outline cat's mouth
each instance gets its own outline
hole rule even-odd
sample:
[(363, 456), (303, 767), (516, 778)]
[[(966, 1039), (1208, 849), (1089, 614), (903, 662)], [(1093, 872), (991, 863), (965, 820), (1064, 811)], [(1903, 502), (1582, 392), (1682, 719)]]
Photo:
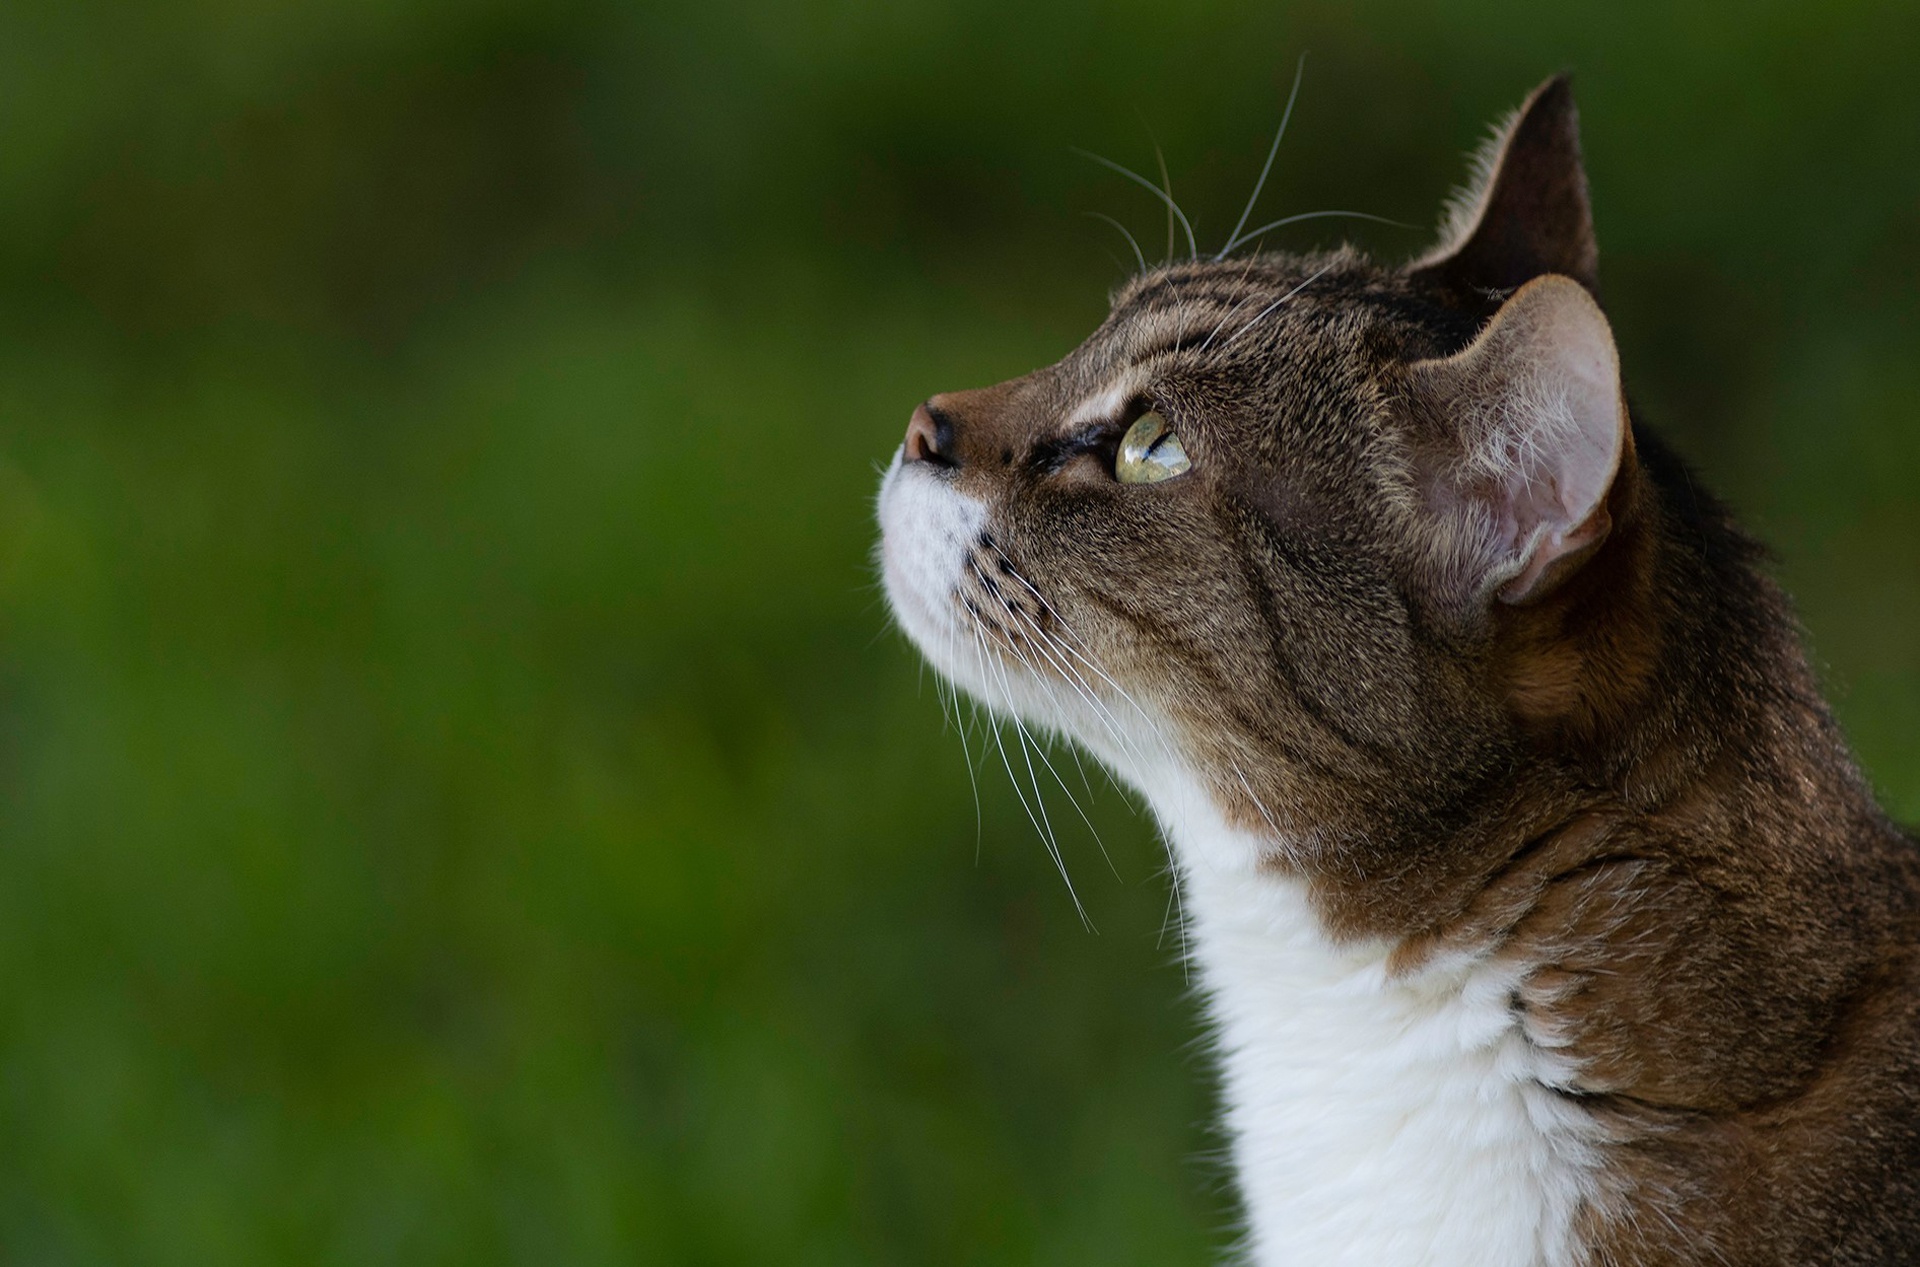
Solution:
[(1115, 715), (1120, 699), (1139, 709), (1113, 681), (992, 529), (987, 506), (921, 465), (896, 458), (883, 478), (878, 507), (882, 530), (880, 554), (885, 589), (897, 621), (927, 659), (946, 678), (991, 709), (1049, 730), (1069, 733), (1101, 755), (1130, 744)]
[(882, 480), (877, 512), (882, 528), (880, 556), (884, 586), (897, 620), (926, 656), (944, 669), (947, 645), (962, 633), (964, 611), (957, 605), (957, 583), (965, 571), (968, 555), (985, 530), (987, 512), (984, 504), (953, 489), (948, 483), (904, 463), (898, 451)]
[(999, 695), (1007, 669), (1037, 668), (1049, 612), (1037, 589), (1022, 576), (990, 528), (987, 506), (937, 475), (897, 457), (884, 477), (879, 502), (883, 578), (897, 619), (922, 652), (945, 673), (990, 700)]
[(903, 462), (898, 454), (884, 477), (879, 499), (883, 581), (895, 618), (925, 657), (942, 674), (984, 702), (1020, 711), (1032, 651), (1024, 652), (1019, 643), (1040, 609), (1034, 599), (1011, 578), (1011, 565), (989, 531), (987, 506), (918, 464)]

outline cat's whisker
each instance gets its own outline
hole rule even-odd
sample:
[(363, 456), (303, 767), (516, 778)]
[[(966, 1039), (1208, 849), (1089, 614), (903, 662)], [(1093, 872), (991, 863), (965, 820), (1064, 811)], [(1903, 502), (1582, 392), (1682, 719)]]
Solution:
[(1222, 347), (1223, 353), (1268, 316), (1333, 268), (1334, 264), (1330, 262), (1322, 267), (1270, 304), (1246, 324), (1237, 329)]
[[(1204, 351), (1213, 345), (1213, 339), (1220, 331), (1246, 303), (1250, 299), (1254, 298), (1254, 294), (1245, 294), (1228, 305), (1227, 309), (1215, 323), (1205, 339), (1201, 341), (1197, 351)], [(1254, 273), (1254, 265), (1260, 264), (1260, 255), (1247, 255), (1246, 263), (1235, 280), (1235, 286), (1244, 286), (1247, 277)], [(1194, 313), (1194, 325), (1204, 321), (1198, 313)], [(1181, 329), (1181, 339), (1188, 335), (1184, 325)]]
[[(1088, 828), (1117, 879), (1119, 874), (1106, 850), (1098, 830), (1047, 755), (1043, 744), (1035, 737), (1034, 746), (1044, 764), (1060, 785), (1063, 792)], [(1055, 701), (1054, 709), (1057, 714), (1063, 712), (1047, 676), (1019, 646), (1021, 639), (1010, 636), (1008, 640), (1009, 649), (1020, 661), (1030, 679), (1045, 686)], [(1002, 611), (1008, 619), (1011, 632), (1044, 634), (1028, 613), (1009, 604), (1004, 598), (996, 595)], [(1048, 654), (1037, 639), (1026, 638), (1037, 652)], [(1025, 733), (1025, 728), (1016, 716), (1015, 722)], [(1052, 656), (1048, 655), (1049, 663), (1054, 663)]]
[(1050, 660), (1092, 709), (1096, 720), (1101, 723), (1120, 749), (1121, 755), (1130, 759), (1140, 771), (1149, 768), (1146, 755), (1086, 679), (1064, 656), (1072, 649), (1036, 626), (1035, 630)]
[(1167, 864), (1162, 873), (1167, 878), (1169, 886), (1169, 899), (1156, 942), (1156, 951), (1163, 946), (1169, 915), (1175, 919), (1180, 942), (1179, 958), (1185, 983), (1191, 985), (1191, 958), (1187, 941), (1187, 925), (1181, 888), (1183, 880), (1176, 861), (1172, 844), (1161, 833), (1156, 833), (1166, 854)]
[(1239, 234), (1257, 203), (1287, 129), (1303, 79), (1306, 54), (1304, 50), (1297, 61), (1296, 72), (1279, 127), (1254, 188), (1240, 217), (1230, 232), (1226, 243), (1215, 257), (1216, 261), (1225, 258), (1240, 239)]
[[(1201, 353), (1207, 351), (1232, 317), (1242, 309), (1253, 297), (1257, 292), (1250, 291), (1232, 303), (1200, 346)], [(1237, 283), (1244, 285), (1258, 259), (1258, 255), (1249, 255)]]
[(1186, 236), (1192, 257), (1198, 258), (1197, 241), (1188, 218), (1169, 194), (1144, 177), (1121, 165), (1094, 153), (1074, 147), (1072, 152), (1102, 165), (1142, 186), (1164, 202), (1172, 215), (1176, 217)]
[(1221, 317), (1207, 337), (1202, 343), (1199, 350), (1204, 352), (1210, 349), (1214, 341), (1232, 318), (1253, 298), (1249, 295), (1235, 301)]
[(1229, 762), (1242, 789), (1272, 832), (1276, 846), (1285, 851), (1289, 849), (1290, 841), (1288, 834), (1283, 831), (1275, 818), (1254, 791), (1244, 772), (1237, 761)]
[[(1068, 889), (1070, 897), (1083, 922), (1092, 926), (1068, 873), (1039, 796), (1038, 783), (1034, 778), (1034, 802), (1029, 802), (1026, 790), (1021, 784), (1005, 745), (998, 721), (990, 714), (988, 720), (989, 729), (1016, 794)], [(1001, 686), (1006, 716), (1018, 726), (1018, 719), (1013, 707), (1010, 688), (1006, 685), (1003, 671)], [(998, 662), (986, 650), (982, 636), (976, 628), (974, 637), (981, 642), (982, 665), (993, 666)], [(1024, 746), (1023, 755), (1032, 778), (1031, 761), (1026, 759)], [(1024, 729), (1020, 733), (1024, 743)], [(1035, 802), (1040, 805), (1036, 813)]]
[(1125, 237), (1137, 260), (1139, 272), (1143, 274), (1150, 270), (1142, 250), (1134, 236), (1125, 225), (1113, 217), (1094, 211), (1087, 211), (1085, 215), (1098, 219), (1114, 227)]
[(1074, 742), (1069, 742), (1066, 746), (1069, 755), (1074, 763), (1084, 790), (1090, 800), (1095, 794), (1081, 754), (1081, 745)]
[(1191, 970), (1193, 959), (1188, 940), (1188, 921), (1184, 907), (1183, 880), (1176, 862), (1172, 845), (1162, 836), (1162, 843), (1168, 857), (1168, 877), (1176, 908), (1176, 915), (1180, 937), (1180, 953), (1184, 982), (1191, 987)]
[(1087, 917), (1065, 867), (1063, 855), (1046, 809), (1028, 748), (1029, 736), (1019, 716), (1004, 661), (988, 647), (983, 634), (976, 625), (974, 632), (983, 677), (992, 685), (997, 685), (1001, 701), (1000, 712), (1015, 728), (1032, 791), (1031, 803), (1015, 772), (1001, 734), (999, 720), (989, 713), (989, 724), (1011, 781), (1046, 849), (1066, 883), (1083, 920)]
[[(1122, 687), (1087, 655), (1081, 653), (1059, 639), (1051, 639), (1057, 648), (1078, 660), (1097, 675), (1129, 704), (1146, 724), (1165, 754), (1172, 751), (1159, 730), (1158, 722)], [(1091, 648), (1033, 583), (1025, 577), (997, 543), (989, 544), (1001, 560), (1005, 573), (1026, 588), (1061, 629), (1090, 652)], [(1148, 767), (1141, 753), (1129, 741), (1110, 710), (1101, 705), (1100, 710), (1120, 740), (1144, 771)]]
[[(1171, 211), (1174, 201), (1172, 195), (1170, 177), (1162, 149), (1155, 137), (1153, 143), (1156, 161), (1161, 177), (1161, 185), (1170, 209), (1167, 220), (1167, 244), (1166, 261), (1171, 264), (1175, 251), (1174, 222)], [(1193, 253), (1197, 257), (1197, 246)]]
[(1116, 743), (1122, 754), (1144, 769), (1146, 755), (1107, 705), (1097, 694), (1081, 673), (1061, 655), (1068, 649), (1054, 641), (1050, 641), (1049, 655), (1058, 666), (1062, 674), (1075, 688), (1093, 711), (1096, 719)]
[[(1177, 920), (1179, 920), (1179, 935), (1181, 935), (1181, 971), (1189, 986), (1192, 981), (1192, 955), (1188, 949), (1187, 938), (1187, 910), (1185, 910), (1185, 901), (1181, 895), (1181, 879), (1177, 865), (1173, 859), (1173, 850), (1162, 838), (1162, 846), (1167, 852), (1167, 883), (1169, 883), (1169, 910), (1177, 910)], [(1146, 762), (1140, 758), (1139, 750), (1117, 725), (1117, 720), (1112, 712), (1092, 694), (1091, 683), (1087, 683), (1069, 664), (1062, 664), (1058, 658), (1050, 656), (1047, 661), (1058, 666), (1068, 681), (1074, 685), (1096, 710), (1096, 714), (1100, 714), (1110, 729), (1116, 733), (1116, 738), (1123, 748), (1123, 753), (1133, 756), (1143, 773), (1146, 768)], [(1052, 635), (1048, 635), (1037, 621), (1021, 612), (1027, 621), (1027, 625), (1037, 636), (1035, 643), (1038, 649), (1051, 645), (1063, 651), (1072, 651), (1070, 647)], [(1025, 579), (1011, 561), (1006, 561), (1006, 569), (1009, 574), (1021, 582), (1046, 609), (1052, 611), (1052, 607), (1041, 592)], [(1094, 833), (1094, 843), (1100, 846), (1100, 850), (1108, 863), (1108, 867), (1119, 878), (1119, 873), (1114, 866), (1114, 859), (1106, 850), (1106, 843), (1100, 840), (1100, 834), (1087, 819), (1086, 811), (1081, 809), (1081, 818)], [(1148, 722), (1148, 726), (1154, 731), (1154, 735), (1165, 749), (1165, 740), (1151, 718), (1135, 703), (1135, 707)], [(1066, 783), (1062, 782), (1062, 791), (1068, 792), (1068, 801), (1073, 801), (1073, 809), (1080, 810), (1079, 802), (1073, 800), (1073, 793), (1066, 788)], [(1058, 616), (1058, 612), (1054, 612), (1054, 617), (1060, 626), (1069, 632), (1073, 632), (1064, 619)], [(1002, 600), (1002, 607), (1012, 614), (1015, 610)], [(995, 546), (995, 551), (1002, 559), (1006, 559), (1006, 554)], [(1162, 942), (1165, 938), (1165, 918), (1162, 918)], [(1089, 666), (1096, 672), (1100, 672), (1100, 668), (1089, 662)], [(1028, 664), (1031, 673), (1031, 662), (1021, 655), (1021, 659)], [(1054, 769), (1054, 777), (1060, 779), (1059, 771)], [(1047, 762), (1048, 770), (1052, 770), (1052, 762)], [(1265, 814), (1265, 806), (1260, 806), (1261, 814)], [(1260, 804), (1258, 797), (1254, 797), (1255, 804)], [(1272, 823), (1271, 816), (1267, 816), (1267, 822)], [(1114, 689), (1119, 689), (1119, 685), (1114, 682)], [(1085, 769), (1081, 773), (1085, 778)], [(1252, 796), (1252, 791), (1248, 791), (1248, 795)], [(1016, 656), (1020, 654), (1016, 648)], [(1129, 704), (1133, 702), (1129, 696)], [(1279, 831), (1279, 827), (1275, 827), (1275, 831)], [(1102, 674), (1103, 679), (1107, 674)]]
[(1088, 685), (1069, 663), (1062, 660), (1043, 629), (1029, 617), (1023, 616), (1027, 632), (1033, 636), (1035, 647), (1081, 697), (1088, 706), (1095, 711), (1096, 719), (1105, 724), (1117, 742), (1125, 744), (1126, 737), (1107, 708), (1091, 691)]
[[(1095, 662), (1059, 638), (1051, 638), (1051, 645), (1084, 665), (1130, 705), (1143, 722), (1161, 757), (1169, 756), (1175, 751), (1162, 732), (1159, 721), (1144, 709), (1136, 700)], [(1126, 755), (1133, 759), (1142, 774), (1151, 769), (1152, 764), (1132, 733), (1120, 725), (1118, 719), (1081, 675), (1075, 672), (1075, 676), (1092, 693), (1110, 729), (1114, 731)], [(1084, 641), (1062, 621), (1060, 626), (1084, 645)]]
[[(988, 543), (1001, 560), (1007, 575), (1021, 584), (1035, 599), (1059, 626), (1083, 646), (1087, 646), (1086, 642), (1044, 594), (1019, 570), (1012, 560), (997, 543)], [(1091, 661), (1087, 661), (1089, 667), (1102, 676), (1117, 692), (1122, 690), (1095, 665)]]
[[(952, 703), (953, 725), (961, 744), (969, 778), (970, 789), (976, 814), (976, 842), (975, 865), (979, 864), (984, 832), (977, 771), (972, 753), (969, 731), (961, 712), (961, 691), (957, 682), (949, 682), (946, 687)], [(953, 663), (957, 635), (954, 625), (948, 624), (945, 634), (946, 663)]]
[(1415, 225), (1370, 213), (1346, 210), (1327, 209), (1312, 212), (1298, 213), (1277, 219), (1250, 231), (1233, 242), (1217, 259), (1221, 259), (1233, 248), (1255, 240), (1266, 233), (1291, 224), (1321, 218), (1344, 218), (1359, 219), (1405, 229), (1417, 229), (1422, 226)]
[[(1004, 662), (995, 657), (992, 663), (998, 675), (1007, 718), (1014, 726), (1038, 812), (1037, 827), (1041, 830), (1044, 844), (1068, 888), (1079, 917), (1088, 930), (1097, 932), (1069, 876), (1057, 835), (1047, 812), (1032, 758), (1033, 750), (1038, 746), (1019, 715)], [(1041, 761), (1051, 767), (1042, 752)], [(1002, 744), (1003, 759), (1007, 755)]]
[[(1088, 828), (1110, 869), (1118, 880), (1122, 878), (1106, 849), (1099, 831), (1046, 753), (1044, 746), (1036, 738), (1035, 747), (1043, 763), (1053, 775), (1076, 812)], [(1057, 668), (1061, 666), (1043, 644), (1044, 633), (1032, 619), (1003, 601), (1002, 606), (1010, 618), (1017, 616), (1040, 638), (1031, 640), (1035, 650), (1040, 652)], [(1010, 640), (1010, 646), (1032, 678), (1045, 683), (1046, 677), (1018, 645)], [(1072, 675), (1066, 675), (1069, 683), (1091, 704), (1099, 706)], [(1056, 713), (1066, 711), (1058, 706), (1058, 697), (1048, 685), (1049, 694), (1054, 694)], [(1089, 783), (1087, 789), (1089, 797), (1093, 794)], [(1080, 772), (1085, 783), (1084, 767)], [(1074, 759), (1078, 766), (1077, 752)], [(1069, 750), (1075, 751), (1070, 743)]]
[(895, 631), (896, 627), (893, 622), (887, 621), (882, 624), (868, 640), (862, 651), (870, 651), (879, 641), (890, 633)]
[[(1142, 747), (1137, 736), (1121, 724), (1118, 718), (1081, 674), (1074, 670), (1071, 675), (1087, 692), (1100, 718), (1119, 746), (1120, 754), (1133, 762), (1137, 774), (1144, 775), (1155, 767), (1148, 751)], [(1159, 723), (1096, 665), (1062, 641), (1056, 638), (1049, 641), (1059, 653), (1069, 655), (1087, 665), (1131, 705), (1144, 723), (1149, 737), (1162, 758), (1170, 756), (1174, 750), (1160, 731)]]
[[(1045, 802), (1044, 767), (1095, 836), (1089, 755), (1152, 817), (1169, 856), (1160, 943), (1177, 919), (1182, 963), (1209, 1011), (1251, 1260), (1442, 1264), (1694, 1261), (1885, 1260), (1920, 1244), (1920, 1217), (1902, 1189), (1920, 1122), (1904, 1073), (1917, 1062), (1914, 841), (1883, 817), (1823, 707), (1785, 599), (1763, 574), (1756, 545), (1631, 413), (1599, 280), (1573, 103), (1564, 77), (1546, 82), (1489, 146), (1434, 249), (1403, 267), (1350, 248), (1322, 255), (1264, 254), (1264, 235), (1334, 210), (1253, 222), (1304, 83), (1298, 66), (1278, 133), (1222, 252), (1132, 278), (1081, 347), (1052, 367), (916, 407), (880, 495), (884, 574), (900, 625), (937, 664), (972, 767), (969, 725), (981, 724), (1086, 927), (1093, 927), (1063, 854), (1084, 846)], [(1246, 492), (1311, 486), (1312, 514)], [(1183, 223), (1156, 146), (1171, 256)], [(1074, 794), (1051, 750), (1064, 738), (1087, 795)]]

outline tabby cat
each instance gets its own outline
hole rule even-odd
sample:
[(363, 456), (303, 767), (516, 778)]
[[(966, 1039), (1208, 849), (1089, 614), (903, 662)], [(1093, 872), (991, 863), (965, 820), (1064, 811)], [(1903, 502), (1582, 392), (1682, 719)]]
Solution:
[(1170, 840), (1216, 1041), (1249, 1259), (1257, 1264), (1891, 1264), (1920, 1259), (1920, 848), (1878, 809), (1828, 711), (1758, 547), (1629, 407), (1598, 287), (1596, 251), (1570, 86), (1559, 78), (1540, 87), (1495, 138), (1435, 248), (1400, 268), (1352, 251), (1194, 260), (1145, 271), (1121, 287), (1102, 326), (1059, 363), (994, 387), (933, 396), (916, 410), (879, 494), (884, 580), (899, 623), (941, 673), (992, 707), (1073, 737), (1140, 793)]

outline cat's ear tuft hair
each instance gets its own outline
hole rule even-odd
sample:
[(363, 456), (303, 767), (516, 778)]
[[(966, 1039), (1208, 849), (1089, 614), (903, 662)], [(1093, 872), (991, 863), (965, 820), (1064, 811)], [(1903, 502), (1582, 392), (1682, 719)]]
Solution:
[(1539, 86), (1486, 144), (1475, 160), (1476, 179), (1451, 201), (1439, 244), (1406, 267), (1411, 275), (1428, 278), (1460, 294), (1505, 293), (1550, 272), (1572, 277), (1597, 295), (1597, 253), (1578, 135), (1578, 117), (1568, 76), (1560, 74)]
[(1592, 296), (1571, 278), (1549, 275), (1521, 286), (1468, 348), (1452, 356), (1413, 363), (1408, 372), (1412, 396), (1437, 424), (1438, 440), (1418, 465), (1436, 531), (1429, 540), (1441, 585), (1451, 599), (1480, 605), (1494, 596), (1511, 605), (1542, 600), (1574, 573), (1602, 545), (1612, 526), (1607, 502), (1617, 474), (1631, 453), (1631, 439), (1616, 350), (1607, 321)]

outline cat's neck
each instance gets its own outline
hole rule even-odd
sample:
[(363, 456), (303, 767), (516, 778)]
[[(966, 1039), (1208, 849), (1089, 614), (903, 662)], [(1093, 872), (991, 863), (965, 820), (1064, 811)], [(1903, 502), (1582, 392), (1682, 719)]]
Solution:
[(1190, 940), (1212, 1015), (1254, 1263), (1344, 1262), (1501, 1266), (1571, 1262), (1572, 1224), (1591, 1187), (1591, 1132), (1587, 1119), (1551, 1087), (1567, 1074), (1550, 1053), (1530, 1045), (1509, 1008), (1513, 969), (1466, 954), (1406, 973), (1393, 967), (1394, 945), (1380, 939), (1339, 940), (1323, 925), (1305, 881), (1262, 864), (1282, 843), (1230, 827), (1198, 790), (1169, 783), (1151, 797), (1179, 860)]

